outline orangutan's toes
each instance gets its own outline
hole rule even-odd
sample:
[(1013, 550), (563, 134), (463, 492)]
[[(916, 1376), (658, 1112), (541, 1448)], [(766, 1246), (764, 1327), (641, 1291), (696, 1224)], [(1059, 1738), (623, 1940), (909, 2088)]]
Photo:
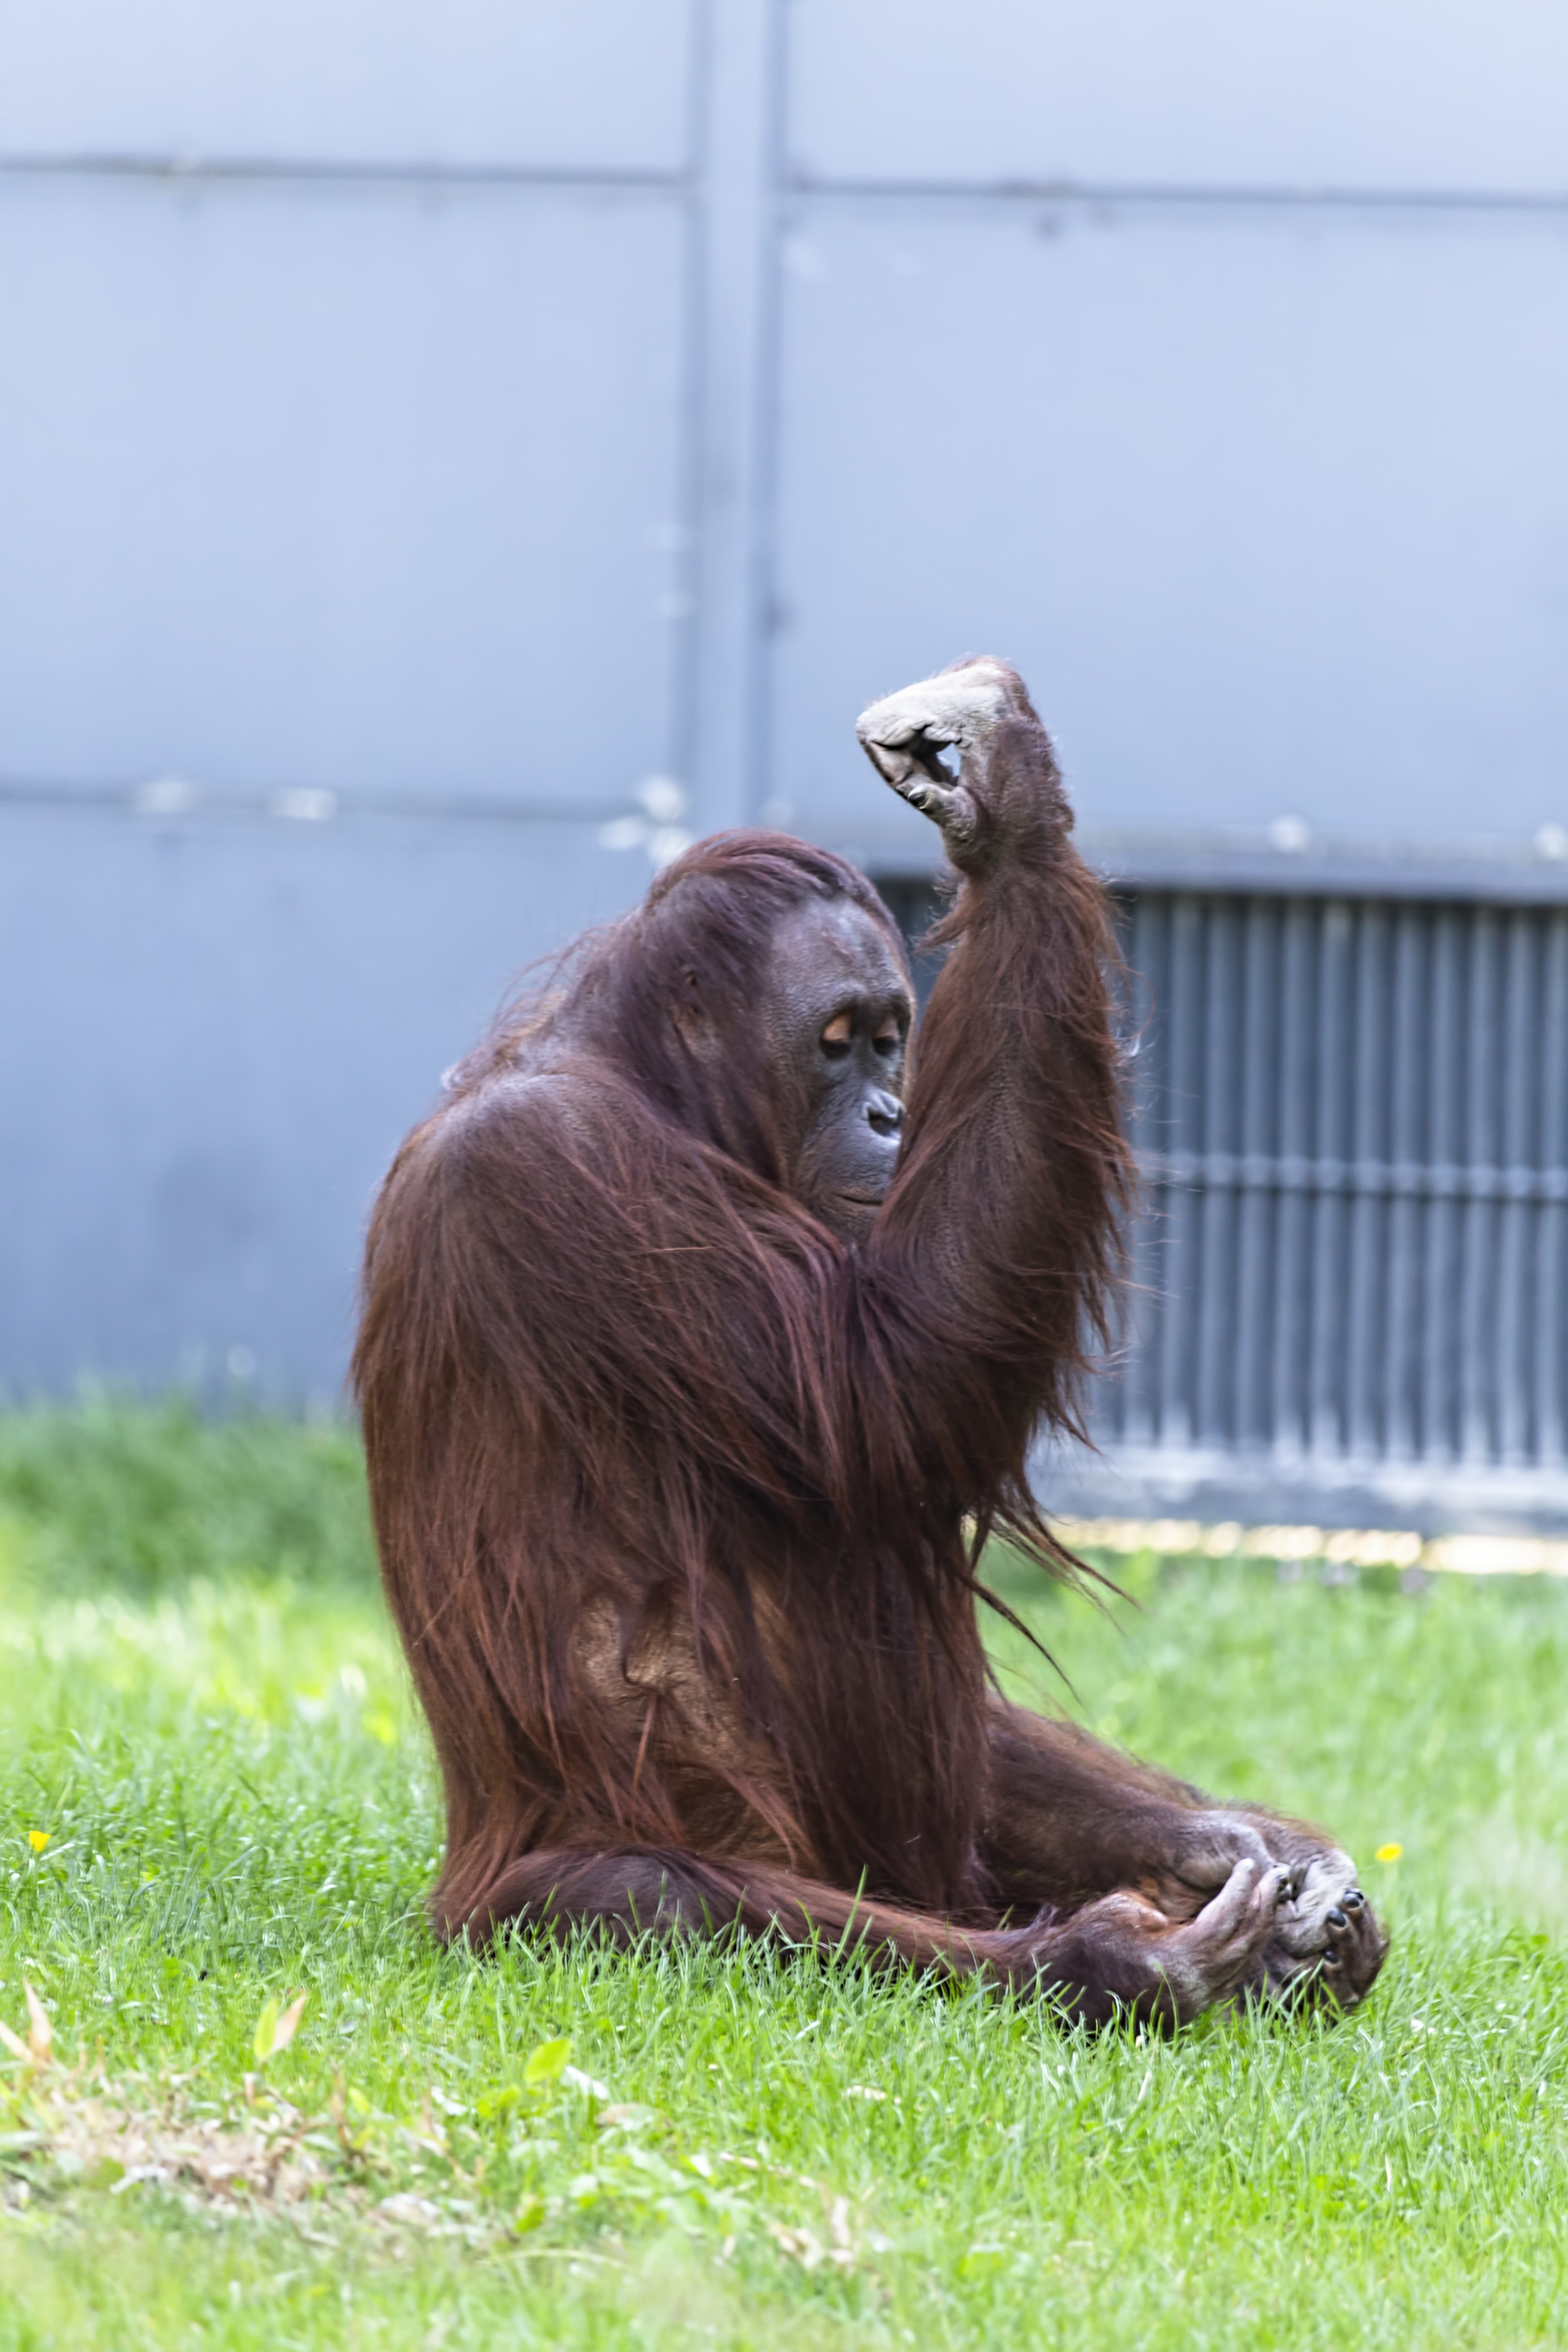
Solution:
[(1300, 1961), (1309, 1961), (1325, 1952), (1338, 1937), (1352, 1932), (1348, 1896), (1355, 1883), (1354, 1868), (1348, 1855), (1331, 1847), (1315, 1855), (1297, 1870), (1290, 1899), (1280, 1922), (1279, 1937), (1287, 1951)]
[(1349, 1857), (1331, 1847), (1311, 1857), (1300, 1873), (1292, 1897), (1283, 1906), (1255, 1989), (1291, 2007), (1300, 2001), (1330, 2000), (1342, 2012), (1354, 2008), (1372, 1987), (1387, 1949), (1387, 1940), (1355, 1878)]

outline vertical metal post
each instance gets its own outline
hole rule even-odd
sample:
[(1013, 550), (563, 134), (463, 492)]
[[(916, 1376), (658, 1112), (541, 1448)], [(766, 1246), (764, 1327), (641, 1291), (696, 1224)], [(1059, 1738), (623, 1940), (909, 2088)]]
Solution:
[[(1277, 1024), (1279, 916), (1274, 901), (1253, 898), (1246, 908), (1243, 969), (1244, 999), (1241, 1091), (1237, 1127), (1238, 1147), (1245, 1158), (1263, 1158), (1277, 1150), (1275, 1085), (1278, 1060)], [(1237, 1330), (1237, 1433), (1241, 1443), (1266, 1444), (1273, 1435), (1268, 1372), (1268, 1334), (1272, 1237), (1277, 1223), (1278, 1198), (1255, 1184), (1242, 1193), (1239, 1213)]]
[[(1455, 1200), (1436, 1195), (1427, 1204), (1423, 1370), (1423, 1450), (1427, 1460), (1455, 1460), (1460, 1445), (1458, 1291), (1462, 1212)], [(1465, 923), (1457, 908), (1444, 908), (1433, 918), (1428, 1095), (1425, 1155), (1435, 1165), (1454, 1167), (1463, 1159), (1462, 1080)]]
[[(1300, 1458), (1306, 1449), (1308, 1383), (1304, 1361), (1309, 1338), (1308, 1199), (1301, 1182), (1282, 1181), (1278, 1202), (1273, 1342), (1273, 1433), (1276, 1451), (1288, 1459)], [(1311, 1065), (1313, 1042), (1313, 910), (1309, 901), (1288, 901), (1283, 911), (1280, 966), (1280, 1003), (1279, 1062), (1279, 1129), (1282, 1160), (1304, 1164), (1310, 1148)]]
[[(1417, 1451), (1419, 1417), (1417, 1409), (1420, 1226), (1423, 1212), (1419, 1200), (1395, 1190), (1387, 1206), (1387, 1314), (1384, 1332), (1385, 1451), (1394, 1459), (1412, 1459)], [(1427, 917), (1420, 907), (1404, 906), (1395, 912), (1393, 926), (1389, 1158), (1398, 1171), (1415, 1166), (1421, 1154), (1420, 1111), (1425, 1094), (1425, 1022)]]
[[(1348, 1304), (1347, 1420), (1351, 1452), (1364, 1458), (1377, 1454), (1382, 1442), (1382, 1400), (1377, 1382), (1378, 1339), (1382, 1320), (1384, 1201), (1360, 1189), (1353, 1194), (1350, 1218), (1351, 1281)], [(1358, 930), (1356, 957), (1352, 1150), (1355, 1160), (1373, 1161), (1383, 1157), (1386, 1083), (1384, 1027), (1386, 1006), (1387, 923), (1384, 909), (1374, 904), (1363, 907)]]
[[(1196, 1333), (1194, 1426), (1201, 1442), (1223, 1444), (1235, 1439), (1231, 1406), (1234, 1383), (1236, 1190), (1222, 1183), (1208, 1182), (1200, 1194), (1202, 1281), (1193, 1309)], [(1220, 899), (1210, 906), (1203, 980), (1204, 1072), (1198, 1112), (1198, 1148), (1206, 1154), (1234, 1154), (1238, 1148), (1237, 1088), (1240, 929), (1235, 905)]]
[(693, 293), (695, 441), (692, 460), (694, 612), (688, 733), (695, 824), (702, 831), (746, 821), (755, 806), (762, 756), (762, 653), (768, 592), (765, 541), (771, 472), (769, 391), (775, 302), (776, 214), (784, 84), (782, 0), (706, 0), (700, 25), (701, 63), (698, 94), (700, 179)]
[[(1568, 1203), (1553, 1200), (1542, 1206), (1534, 1342), (1533, 1383), (1537, 1401), (1536, 1454), (1542, 1466), (1560, 1468), (1565, 1454), (1563, 1374), (1563, 1285), (1568, 1267)], [(1547, 918), (1541, 1017), (1542, 1108), (1539, 1148), (1542, 1165), (1560, 1169), (1568, 1164), (1568, 915), (1557, 909)]]
[[(1166, 1003), (1166, 1064), (1170, 1077), (1162, 1105), (1169, 1150), (1188, 1154), (1200, 1149), (1198, 1087), (1201, 1068), (1202, 983), (1205, 903), (1183, 893), (1173, 903)], [(1173, 1185), (1166, 1201), (1167, 1223), (1163, 1264), (1160, 1385), (1162, 1441), (1185, 1445), (1193, 1441), (1194, 1365), (1193, 1329), (1200, 1275), (1198, 1205), (1190, 1182)]]
[[(1310, 1441), (1313, 1453), (1332, 1455), (1343, 1450), (1345, 1291), (1348, 1279), (1347, 1203), (1342, 1192), (1323, 1189), (1314, 1202), (1311, 1381)], [(1351, 1157), (1349, 1079), (1352, 929), (1350, 908), (1342, 901), (1328, 901), (1321, 917), (1315, 1150), (1320, 1159), (1344, 1164)]]
[[(1134, 902), (1128, 962), (1134, 991), (1131, 1027), (1137, 1050), (1132, 1067), (1129, 1112), (1135, 1148), (1155, 1153), (1165, 1148), (1162, 1119), (1169, 960), (1170, 899), (1163, 894), (1141, 893)], [(1153, 1443), (1160, 1423), (1159, 1335), (1165, 1308), (1161, 1291), (1163, 1232), (1169, 1197), (1166, 1188), (1151, 1179), (1131, 1234), (1131, 1290), (1126, 1307), (1127, 1365), (1119, 1382), (1122, 1433), (1131, 1443)]]
[[(1498, 1205), (1499, 1247), (1497, 1303), (1498, 1442), (1502, 1462), (1517, 1468), (1529, 1458), (1532, 1419), (1528, 1379), (1532, 1247), (1540, 1211), (1529, 1201), (1505, 1197)], [(1519, 908), (1504, 920), (1503, 1031), (1499, 1056), (1502, 1087), (1498, 1158), (1504, 1166), (1517, 1168), (1535, 1162), (1536, 1093), (1531, 1047), (1540, 1034), (1534, 1013), (1539, 919)]]
[[(1465, 1459), (1478, 1464), (1489, 1458), (1491, 1449), (1495, 1397), (1495, 1211), (1492, 1202), (1472, 1196), (1466, 1201), (1462, 1217), (1461, 1333), (1461, 1447)], [(1465, 1160), (1472, 1167), (1496, 1162), (1498, 1124), (1494, 1115), (1498, 1030), (1497, 1005), (1498, 921), (1491, 908), (1479, 908), (1471, 919), (1468, 1003), (1467, 1007), (1465, 1094), (1466, 1114)]]

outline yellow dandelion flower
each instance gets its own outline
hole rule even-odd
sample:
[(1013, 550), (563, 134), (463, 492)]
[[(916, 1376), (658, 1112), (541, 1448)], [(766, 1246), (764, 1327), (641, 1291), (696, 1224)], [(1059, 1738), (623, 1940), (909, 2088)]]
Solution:
[(51, 1832), (35, 1829), (28, 1832), (28, 1843), (34, 1853), (42, 1853), (50, 1842)]
[(1398, 1861), (1404, 1851), (1402, 1843), (1390, 1842), (1382, 1845), (1376, 1850), (1375, 1858), (1380, 1864), (1389, 1864)]

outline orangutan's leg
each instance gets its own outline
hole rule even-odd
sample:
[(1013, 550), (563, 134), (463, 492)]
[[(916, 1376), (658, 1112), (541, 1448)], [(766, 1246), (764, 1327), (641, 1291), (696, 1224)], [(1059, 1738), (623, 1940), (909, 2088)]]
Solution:
[(1175, 1923), (1133, 1892), (1119, 1891), (1060, 1921), (1043, 1916), (1010, 1928), (963, 1928), (795, 1876), (780, 1868), (646, 1847), (595, 1850), (548, 1849), (521, 1857), (501, 1872), (465, 1926), (482, 1943), (510, 1921), (559, 1934), (596, 1927), (624, 1945), (647, 1933), (717, 1934), (731, 1925), (752, 1934), (776, 1933), (794, 1945), (817, 1940), (830, 1949), (863, 1948), (891, 1964), (984, 1977), (1026, 1992), (1047, 1991), (1067, 2013), (1098, 2026), (1124, 2011), (1168, 2020), (1189, 2019), (1231, 1990), (1258, 1962), (1272, 1933), (1285, 1874), (1245, 1861), (1194, 1919)]

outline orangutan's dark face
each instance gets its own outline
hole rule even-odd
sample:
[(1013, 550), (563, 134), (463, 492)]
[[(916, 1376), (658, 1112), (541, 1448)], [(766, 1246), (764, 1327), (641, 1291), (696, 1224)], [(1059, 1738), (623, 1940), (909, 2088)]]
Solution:
[(772, 939), (769, 1038), (788, 1100), (798, 1107), (800, 1143), (795, 1160), (794, 1189), (825, 1223), (849, 1238), (866, 1231), (891, 1181), (899, 1155), (906, 1056), (912, 1011), (909, 982), (883, 928), (850, 900), (810, 901), (782, 919)]

